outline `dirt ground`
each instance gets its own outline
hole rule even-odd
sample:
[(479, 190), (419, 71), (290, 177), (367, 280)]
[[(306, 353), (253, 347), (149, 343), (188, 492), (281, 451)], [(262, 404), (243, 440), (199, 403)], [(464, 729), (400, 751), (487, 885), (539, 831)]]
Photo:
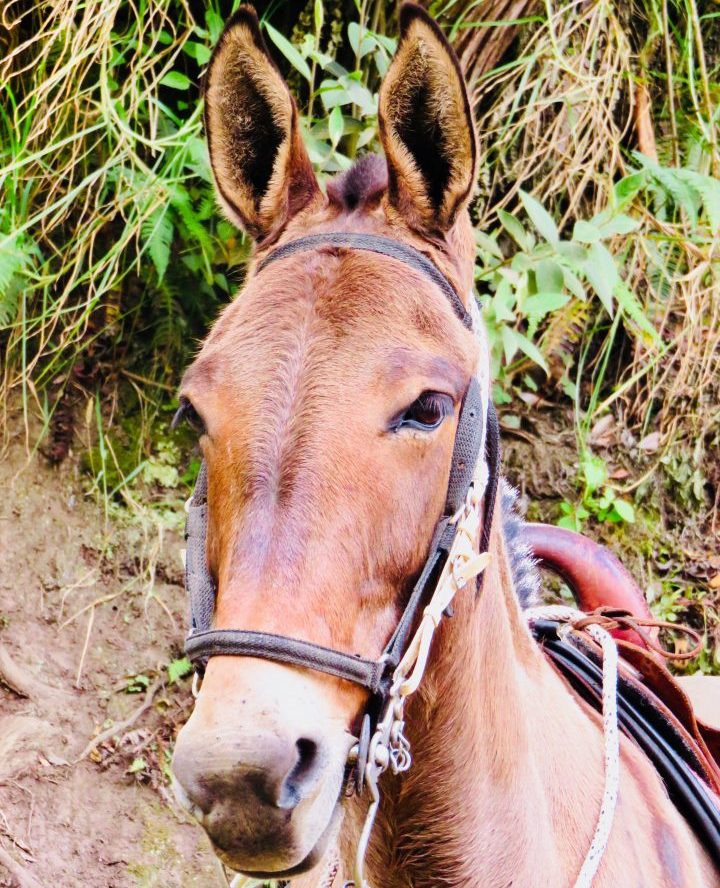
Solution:
[[(0, 462), (0, 842), (0, 886), (71, 888), (151, 888), (213, 888), (226, 884), (202, 831), (189, 823), (173, 803), (163, 771), (169, 759), (168, 746), (192, 707), (189, 678), (170, 684), (166, 665), (179, 655), (186, 620), (178, 534), (166, 534), (162, 540), (138, 538), (138, 530), (113, 524), (109, 536), (99, 504), (82, 491), (76, 460), (69, 459), (58, 469), (51, 469), (41, 456), (28, 463), (23, 440), (18, 434)], [(99, 735), (107, 738), (90, 750), (87, 745)]]

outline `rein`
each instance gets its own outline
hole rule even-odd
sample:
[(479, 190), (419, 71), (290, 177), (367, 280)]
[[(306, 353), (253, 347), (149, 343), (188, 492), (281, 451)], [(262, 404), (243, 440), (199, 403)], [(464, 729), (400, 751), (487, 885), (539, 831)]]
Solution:
[[(395, 630), (377, 661), (285, 636), (239, 629), (212, 629), (217, 586), (206, 563), (208, 471), (203, 461), (193, 495), (187, 502), (185, 583), (191, 609), (191, 627), (184, 647), (200, 678), (208, 658), (215, 656), (244, 656), (261, 658), (322, 672), (367, 688), (371, 695), (362, 723), (360, 737), (348, 756), (347, 791), (361, 794), (367, 785), (371, 799), (356, 858), (353, 887), (368, 888), (363, 876), (364, 857), (380, 800), (378, 780), (389, 766), (396, 774), (408, 769), (412, 762), (408, 741), (404, 735), (404, 707), (406, 698), (418, 688), (426, 667), (433, 635), (443, 616), (450, 616), (453, 595), (482, 573), (489, 559), (488, 549), (499, 480), (499, 429), (496, 414), (488, 395), (488, 380), (476, 374), (470, 380), (462, 402), (455, 437), (445, 507), (433, 533), (426, 559)], [(478, 333), (477, 310), (471, 297), (474, 315), (466, 309), (452, 283), (429, 258), (413, 247), (391, 238), (361, 233), (332, 232), (301, 237), (278, 248), (257, 265), (258, 275), (274, 261), (326, 246), (368, 251), (407, 265), (431, 281), (441, 291), (464, 326)]]

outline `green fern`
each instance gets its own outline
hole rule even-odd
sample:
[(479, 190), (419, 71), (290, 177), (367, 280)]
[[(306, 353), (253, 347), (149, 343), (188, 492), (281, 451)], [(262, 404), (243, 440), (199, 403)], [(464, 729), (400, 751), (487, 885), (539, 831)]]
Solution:
[(173, 222), (166, 207), (159, 207), (144, 221), (141, 227), (141, 236), (147, 251), (156, 269), (159, 281), (163, 281), (169, 262), (174, 232)]

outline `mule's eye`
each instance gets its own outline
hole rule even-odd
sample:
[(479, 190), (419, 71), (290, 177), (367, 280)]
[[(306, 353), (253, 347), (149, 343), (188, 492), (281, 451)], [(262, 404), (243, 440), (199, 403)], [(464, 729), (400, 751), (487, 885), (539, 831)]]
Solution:
[(413, 403), (394, 419), (391, 425), (392, 430), (397, 431), (405, 428), (423, 431), (435, 430), (453, 410), (453, 402), (451, 397), (442, 393), (427, 391), (417, 398)]
[(205, 424), (202, 418), (188, 398), (181, 397), (179, 407), (172, 421), (171, 426), (174, 430), (183, 421), (187, 422), (193, 430), (199, 433), (205, 433)]

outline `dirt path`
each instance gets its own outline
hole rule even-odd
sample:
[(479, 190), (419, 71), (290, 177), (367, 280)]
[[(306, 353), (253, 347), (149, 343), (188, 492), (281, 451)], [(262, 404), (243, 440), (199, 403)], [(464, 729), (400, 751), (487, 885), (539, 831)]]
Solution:
[[(22, 471), (27, 456), (18, 438), (0, 464), (0, 645), (0, 711), (0, 886), (121, 888), (159, 886), (166, 888), (214, 888), (225, 884), (202, 831), (190, 824), (172, 804), (165, 772), (176, 728), (187, 716), (191, 702), (188, 679), (169, 685), (167, 666), (180, 653), (185, 611), (179, 560), (180, 539), (177, 534), (158, 535), (133, 524), (104, 523), (103, 513), (84, 493), (72, 459), (54, 471), (39, 457)], [(77, 761), (94, 736), (130, 717), (147, 699), (150, 705), (130, 726), (117, 730), (81, 761)]]

